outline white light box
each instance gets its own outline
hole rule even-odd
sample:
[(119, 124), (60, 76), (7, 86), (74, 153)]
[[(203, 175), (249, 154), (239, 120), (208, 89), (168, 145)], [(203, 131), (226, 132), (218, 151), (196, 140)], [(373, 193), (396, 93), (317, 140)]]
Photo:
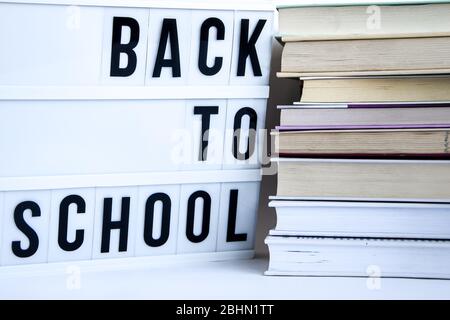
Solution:
[[(67, 5), (53, 5), (51, 0), (0, 2), (0, 43), (8, 44), (7, 50), (0, 50), (0, 85), (131, 85), (135, 86), (174, 85), (225, 85), (229, 84), (250, 85), (267, 85), (268, 81), (272, 35), (272, 11), (239, 10), (239, 6), (223, 5), (221, 10), (200, 10), (206, 7), (199, 5), (197, 9), (186, 9), (183, 1), (177, 1), (181, 9), (165, 8), (164, 1), (148, 1), (141, 3), (119, 2), (125, 7), (117, 7), (118, 1), (78, 1), (56, 1)], [(212, 6), (204, 1), (207, 8)], [(108, 2), (115, 6), (108, 7)]]
[(260, 164), (259, 145), (260, 141), (253, 139), (252, 129), (260, 129), (264, 128), (266, 99), (225, 99), (129, 100), (0, 100), (0, 177), (41, 176), (55, 175), (96, 174), (188, 170), (194, 169), (203, 170), (221, 169), (226, 166), (235, 169), (259, 168)]
[[(217, 182), (207, 179), (204, 183), (195, 178), (195, 172), (186, 172), (183, 179), (177, 180), (176, 175), (166, 173), (166, 177), (173, 178), (171, 184), (166, 184), (164, 175), (154, 176), (152, 180), (160, 180), (161, 184), (130, 186), (89, 187), (85, 188), (46, 190), (6, 191), (0, 193), (0, 203), (3, 207), (0, 226), (1, 252), (0, 265), (12, 265), (79, 260), (92, 260), (108, 258), (182, 255), (196, 253), (247, 252), (253, 248), (259, 189), (259, 170), (248, 170), (244, 175), (240, 171), (227, 172), (216, 178)], [(133, 178), (128, 177), (127, 183), (132, 183)], [(226, 181), (237, 180), (232, 182), (220, 182), (221, 178)]]
[(0, 0), (0, 42), (7, 45), (0, 55), (0, 266), (7, 266), (56, 262), (99, 261), (152, 261), (198, 259), (208, 260), (249, 257), (253, 254), (262, 160), (268, 156), (263, 154), (264, 135), (273, 23), (273, 8), (236, 2), (189, 1), (45, 0)]

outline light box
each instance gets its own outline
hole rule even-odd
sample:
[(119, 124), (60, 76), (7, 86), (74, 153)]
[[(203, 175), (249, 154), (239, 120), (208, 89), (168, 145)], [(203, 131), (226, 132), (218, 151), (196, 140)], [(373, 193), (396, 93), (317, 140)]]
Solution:
[[(181, 255), (197, 253), (216, 253), (233, 251), (250, 254), (253, 247), (259, 192), (260, 170), (224, 170), (220, 171), (203, 171), (201, 175), (194, 171), (136, 174), (42, 177), (19, 179), (21, 183), (11, 184), (11, 191), (0, 192), (0, 204), (2, 208), (1, 256), (0, 265), (8, 265), (140, 256)], [(28, 190), (29, 185), (35, 189)]]
[(179, 8), (166, 8), (168, 1), (62, 0), (1, 0), (0, 5), (0, 41), (9, 45), (0, 51), (0, 85), (53, 85), (57, 86), (92, 85), (148, 86), (169, 85), (268, 85), (272, 35), (272, 21), (273, 11), (259, 5), (244, 5), (232, 1), (222, 4), (205, 1), (193, 1), (194, 5), (189, 5), (190, 1), (170, 1)]
[(171, 1), (27, 0), (0, 1), (0, 41), (8, 46), (0, 54), (0, 263), (3, 270), (8, 266), (89, 260), (98, 261), (153, 261), (204, 259), (210, 260), (251, 257), (253, 252), (260, 183), (263, 139), (270, 67), (273, 15), (272, 6), (252, 6), (235, 2), (216, 4), (210, 1)]

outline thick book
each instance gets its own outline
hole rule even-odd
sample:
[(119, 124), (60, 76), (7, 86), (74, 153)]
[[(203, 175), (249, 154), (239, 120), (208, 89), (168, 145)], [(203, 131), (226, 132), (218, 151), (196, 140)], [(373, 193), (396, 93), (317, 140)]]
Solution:
[(413, 101), (420, 102), (445, 101), (450, 101), (450, 76), (431, 77), (419, 76), (393, 77), (351, 77), (325, 78), (321, 77), (317, 78), (301, 78), (303, 85), (301, 98), (301, 102), (306, 103), (346, 103), (351, 102), (355, 103), (359, 102), (372, 103), (395, 102), (409, 102)]
[(393, 201), (450, 202), (450, 161), (442, 160), (382, 160), (352, 159), (319, 159), (297, 158), (276, 158), (272, 160), (278, 162), (278, 177), (277, 196), (288, 199), (293, 199), (362, 200)]
[(420, 37), (414, 38), (372, 39), (351, 40), (307, 41), (286, 42), (282, 54), (281, 71), (285, 73), (297, 73), (301, 76), (320, 74), (332, 74), (338, 72), (358, 72), (362, 73), (388, 71), (402, 74), (403, 70), (411, 72), (435, 74), (442, 73), (442, 69), (450, 70), (450, 37)]
[(450, 279), (450, 240), (422, 240), (388, 239), (346, 238), (306, 237), (286, 237), (268, 236), (265, 241), (269, 248), (270, 256), (269, 269), (264, 273), (268, 275), (291, 276), (336, 276), (381, 278), (388, 277), (413, 278)]
[(275, 138), (275, 152), (282, 156), (307, 157), (311, 156), (320, 157), (354, 157), (407, 158), (450, 158), (449, 142), (450, 126), (446, 128), (437, 128), (387, 129), (383, 128), (367, 129), (353, 129), (343, 126), (334, 128), (324, 127), (314, 131), (308, 128), (291, 131), (275, 131), (271, 133)]
[[(441, 34), (450, 32), (448, 21), (450, 14), (450, 4), (443, 3), (433, 4), (380, 5), (376, 6), (364, 5), (358, 5), (354, 5), (318, 6), (287, 6), (279, 7), (279, 29), (280, 35), (288, 39), (314, 39), (343, 37), (347, 38), (366, 37), (391, 37), (396, 36), (408, 37), (427, 34)], [(420, 23), (417, 22), (420, 16)]]
[(450, 239), (450, 203), (405, 203), (383, 202), (331, 201), (271, 200), (268, 205), (276, 210), (276, 228), (270, 231), (270, 235), (279, 236), (312, 236), (337, 237), (399, 238)]
[(432, 104), (425, 106), (422, 104), (382, 104), (357, 105), (352, 104), (346, 105), (315, 105), (307, 106), (303, 105), (285, 106), (279, 106), (280, 111), (280, 125), (277, 129), (289, 130), (302, 129), (335, 129), (339, 127), (354, 128), (412, 128), (435, 127), (445, 127), (450, 125), (450, 103)]

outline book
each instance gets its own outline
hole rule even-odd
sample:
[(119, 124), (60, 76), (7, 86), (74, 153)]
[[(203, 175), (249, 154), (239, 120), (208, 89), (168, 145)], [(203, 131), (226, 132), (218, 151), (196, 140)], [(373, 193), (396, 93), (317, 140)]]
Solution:
[(278, 200), (275, 196), (268, 206), (276, 209), (276, 228), (270, 231), (270, 235), (277, 236), (312, 236), (335, 237), (400, 238), (450, 239), (450, 203), (413, 203), (338, 201), (324, 201)]
[(386, 157), (390, 158), (401, 157), (429, 157), (446, 158), (450, 157), (448, 142), (450, 130), (450, 125), (446, 128), (400, 129), (367, 129), (351, 130), (344, 126), (337, 126), (335, 130), (327, 127), (321, 130), (312, 130), (308, 128), (295, 131), (276, 131), (271, 134), (275, 136), (275, 152), (285, 156), (295, 156), (300, 157), (305, 156), (334, 157)]
[(400, 102), (395, 102), (375, 103), (361, 102), (335, 103), (323, 102), (309, 103), (305, 103), (298, 101), (294, 101), (293, 105), (286, 105), (278, 106), (279, 109), (292, 109), (299, 108), (310, 109), (308, 108), (317, 109), (323, 108), (327, 109), (334, 108), (332, 109), (339, 108), (393, 108), (395, 107), (402, 108), (433, 107), (446, 107), (450, 106), (450, 102), (444, 101), (434, 101), (422, 102), (418, 101)]
[(286, 42), (282, 54), (281, 71), (307, 75), (317, 73), (333, 75), (333, 72), (366, 72), (395, 71), (398, 75), (404, 70), (426, 72), (430, 74), (442, 73), (441, 69), (450, 69), (450, 37), (424, 37), (420, 38), (369, 39), (355, 40), (304, 41)]
[[(431, 34), (440, 34), (450, 32), (448, 21), (450, 14), (450, 4), (445, 3), (433, 4), (380, 5), (376, 7), (367, 5), (345, 5), (341, 4), (337, 6), (287, 6), (278, 8), (279, 16), (279, 34), (288, 39), (300, 39), (340, 37), (385, 37), (400, 36), (404, 37), (416, 35)], [(420, 23), (418, 23), (417, 17), (420, 17)], [(382, 20), (377, 20), (378, 16)]]
[(301, 102), (306, 103), (316, 103), (362, 102), (374, 103), (379, 102), (404, 102), (419, 101), (423, 102), (436, 101), (450, 101), (450, 77), (421, 77), (415, 76), (413, 77), (355, 77), (351, 78), (347, 77), (333, 78), (303, 78), (303, 87), (302, 91)]
[(271, 160), (278, 162), (278, 177), (277, 196), (289, 199), (319, 199), (342, 200), (378, 200), (414, 202), (450, 202), (450, 161), (440, 160), (410, 160), (324, 159), (290, 158), (276, 158)]
[(334, 129), (338, 127), (365, 128), (377, 128), (381, 127), (388, 128), (408, 127), (406, 128), (425, 127), (446, 126), (450, 124), (450, 103), (446, 104), (432, 104), (425, 106), (422, 104), (385, 104), (347, 105), (335, 106), (324, 104), (319, 107), (317, 105), (309, 106), (300, 105), (292, 106), (279, 106), (280, 111), (280, 126), (276, 129), (321, 129), (325, 128)]
[(411, 76), (411, 77), (418, 76), (428, 76), (445, 75), (450, 74), (450, 68), (440, 68), (432, 70), (428, 69), (394, 70), (380, 70), (358, 71), (334, 71), (312, 72), (277, 72), (276, 75), (279, 78), (303, 78), (308, 77), (313, 78), (322, 77), (324, 78), (329, 77), (333, 78), (342, 77), (383, 77), (400, 76), (404, 77)]
[(377, 278), (390, 277), (415, 278), (450, 279), (450, 241), (446, 240), (367, 239), (367, 238), (284, 237), (268, 236), (264, 242), (269, 246), (270, 256), (269, 268), (264, 274), (269, 275), (330, 276), (369, 277)]
[(377, 285), (376, 279), (382, 277), (450, 279), (450, 188), (450, 153), (448, 147), (450, 124), (450, 26), (450, 2), (434, 3), (408, 3), (346, 3), (318, 5), (304, 3), (294, 6), (279, 7), (279, 42), (283, 44), (280, 78), (296, 78), (300, 80), (298, 90), (302, 98), (291, 106), (281, 106), (280, 124), (272, 132), (272, 149), (280, 158), (271, 158), (278, 175), (277, 192), (268, 205), (276, 210), (277, 226), (270, 231), (265, 241), (269, 248), (270, 262), (266, 275), (369, 277), (366, 285)]

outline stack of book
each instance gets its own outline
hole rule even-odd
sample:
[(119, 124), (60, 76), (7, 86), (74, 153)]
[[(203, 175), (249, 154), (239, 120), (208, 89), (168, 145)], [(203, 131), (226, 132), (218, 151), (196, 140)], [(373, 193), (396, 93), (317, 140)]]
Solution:
[(279, 7), (280, 32), (284, 46), (279, 77), (300, 77), (302, 94), (300, 102), (290, 106), (281, 106), (281, 125), (274, 131), (278, 170), (277, 194), (270, 203), (277, 213), (277, 224), (266, 239), (270, 252), (269, 275), (349, 276), (450, 278), (450, 164), (449, 142), (450, 120), (450, 23), (450, 4), (315, 7)]

